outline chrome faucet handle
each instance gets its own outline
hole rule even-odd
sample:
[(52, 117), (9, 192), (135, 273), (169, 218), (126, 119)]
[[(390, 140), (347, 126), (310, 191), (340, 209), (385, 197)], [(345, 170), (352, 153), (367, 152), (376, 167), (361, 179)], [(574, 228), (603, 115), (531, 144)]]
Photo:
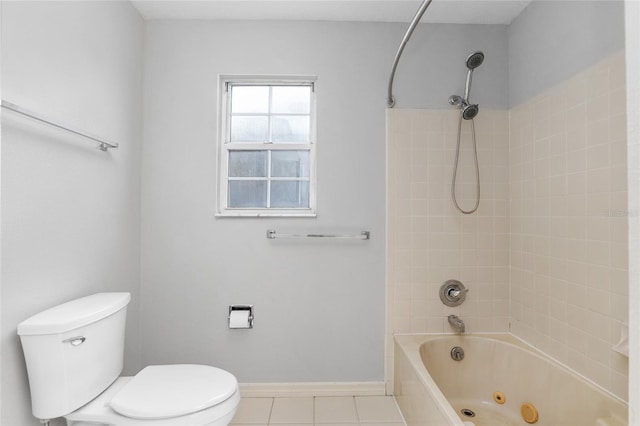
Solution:
[(469, 291), (465, 287), (460, 281), (456, 280), (447, 280), (440, 288), (440, 298), (443, 303), (447, 306), (453, 307), (458, 306), (463, 303), (466, 297), (466, 293)]

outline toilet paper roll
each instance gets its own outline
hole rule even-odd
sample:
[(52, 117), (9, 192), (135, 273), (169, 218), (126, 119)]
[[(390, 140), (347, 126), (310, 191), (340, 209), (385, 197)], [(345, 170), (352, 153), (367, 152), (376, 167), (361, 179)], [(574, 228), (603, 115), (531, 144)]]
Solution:
[(229, 320), (229, 328), (250, 328), (249, 315), (250, 314), (249, 310), (234, 310), (230, 313)]

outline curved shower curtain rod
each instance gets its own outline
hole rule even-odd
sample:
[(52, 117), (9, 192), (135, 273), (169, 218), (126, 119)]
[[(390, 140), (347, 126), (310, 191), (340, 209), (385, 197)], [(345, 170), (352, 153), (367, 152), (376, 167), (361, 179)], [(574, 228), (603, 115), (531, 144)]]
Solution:
[(393, 95), (393, 83), (396, 70), (401, 55), (415, 28), (426, 10), (432, 1), (433, 0), (424, 0), (417, 11), (406, 32), (397, 51), (390, 75), (388, 86), (388, 90), (387, 105), (389, 108), (393, 108), (395, 104), (395, 99)]

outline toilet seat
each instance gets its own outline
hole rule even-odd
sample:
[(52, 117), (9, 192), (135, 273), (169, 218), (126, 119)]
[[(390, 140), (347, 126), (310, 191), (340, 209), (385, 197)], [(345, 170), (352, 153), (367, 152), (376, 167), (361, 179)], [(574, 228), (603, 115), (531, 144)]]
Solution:
[(110, 402), (111, 409), (124, 416), (139, 419), (161, 419), (177, 417), (196, 412), (213, 406), (229, 398), (237, 390), (237, 381), (233, 375), (221, 369), (204, 365), (156, 365), (146, 367), (130, 380), (113, 398)]
[[(197, 369), (190, 369), (194, 371), (207, 371), (212, 374), (212, 369), (229, 374), (233, 379), (233, 384), (229, 387), (225, 387), (225, 393), (231, 392), (227, 398), (206, 408), (178, 416), (161, 418), (147, 419), (131, 417), (117, 412), (111, 407), (113, 401), (137, 376), (131, 377), (120, 377), (108, 388), (96, 398), (77, 410), (65, 416), (69, 425), (86, 425), (86, 423), (122, 426), (191, 426), (214, 425), (227, 425), (232, 419), (240, 400), (240, 392), (235, 378), (230, 374), (214, 367), (202, 366), (195, 367), (205, 367), (205, 370)], [(153, 366), (160, 369), (151, 368), (152, 373), (155, 369), (161, 376), (166, 373), (171, 374), (183, 369), (184, 365), (176, 366), (171, 365), (167, 366)], [(176, 397), (186, 389), (173, 386), (171, 396)], [(184, 379), (181, 386), (188, 384), (188, 379)], [(152, 377), (157, 377), (153, 372)], [(134, 386), (134, 390), (138, 387)]]

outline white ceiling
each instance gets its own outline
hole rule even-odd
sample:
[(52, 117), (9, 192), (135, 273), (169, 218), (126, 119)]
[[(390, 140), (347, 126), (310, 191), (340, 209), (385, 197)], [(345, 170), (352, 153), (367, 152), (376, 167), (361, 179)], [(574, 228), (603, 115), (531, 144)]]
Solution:
[[(413, 0), (132, 0), (133, 4), (145, 19), (203, 19), (226, 20), (302, 20), (388, 22), (410, 22), (422, 2)], [(434, 0), (420, 22), (468, 24), (508, 24), (533, 0)]]

